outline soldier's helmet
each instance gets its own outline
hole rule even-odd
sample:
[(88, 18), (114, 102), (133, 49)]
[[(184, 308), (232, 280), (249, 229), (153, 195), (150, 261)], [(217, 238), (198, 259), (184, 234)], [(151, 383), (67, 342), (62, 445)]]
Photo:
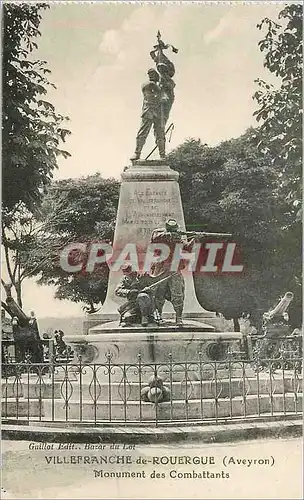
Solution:
[(172, 231), (178, 231), (179, 227), (179, 226), (176, 220), (174, 219), (168, 219), (165, 224), (166, 230), (171, 232)]

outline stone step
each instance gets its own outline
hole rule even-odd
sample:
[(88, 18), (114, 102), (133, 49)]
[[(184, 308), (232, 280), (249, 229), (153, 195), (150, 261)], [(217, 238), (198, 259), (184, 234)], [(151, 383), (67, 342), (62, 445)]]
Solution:
[[(52, 385), (51, 380), (41, 381), (33, 381), (28, 384), (25, 380), (22, 384), (10, 382), (2, 384), (2, 398), (49, 399), (62, 399), (71, 398), (75, 401), (79, 401), (81, 397), (85, 399), (119, 400), (138, 401), (142, 389), (148, 385), (143, 382), (140, 386), (138, 382), (123, 381), (111, 383), (111, 391), (107, 383), (96, 381), (91, 383), (83, 382), (81, 391), (79, 380), (56, 381)], [(277, 394), (301, 392), (301, 380), (290, 377), (283, 378), (273, 377), (270, 381), (269, 374), (260, 374), (255, 378), (236, 378), (198, 381), (184, 380), (180, 382), (173, 382), (165, 379), (164, 384), (171, 392), (172, 400), (185, 399), (207, 399), (217, 396), (223, 398), (247, 395), (268, 394), (273, 393)]]
[(78, 402), (70, 401), (67, 407), (62, 400), (49, 400), (37, 401), (17, 400), (9, 398), (2, 405), (2, 416), (8, 418), (33, 418), (51, 421), (129, 421), (174, 420), (230, 418), (244, 416), (248, 417), (268, 413), (272, 415), (290, 413), (300, 413), (302, 409), (302, 396), (289, 393), (282, 395), (273, 395), (272, 399), (268, 395), (252, 396), (248, 395), (245, 399), (238, 397), (231, 399), (222, 399), (188, 400), (177, 400), (173, 402), (166, 402), (155, 405), (151, 403), (128, 401), (126, 405), (119, 401), (112, 401), (110, 406), (106, 400), (95, 405), (91, 401), (83, 400), (81, 406)]

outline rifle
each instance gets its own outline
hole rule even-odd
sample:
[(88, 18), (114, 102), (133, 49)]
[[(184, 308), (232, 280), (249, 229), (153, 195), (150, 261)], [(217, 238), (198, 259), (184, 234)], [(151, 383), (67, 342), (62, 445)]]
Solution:
[[(170, 274), (146, 287), (143, 288), (147, 291), (149, 291), (154, 288), (154, 287), (167, 280), (178, 273), (176, 272), (174, 272)], [(118, 312), (121, 314), (125, 314), (126, 313), (133, 307), (134, 307), (134, 302), (129, 302), (131, 301), (127, 302), (118, 308)], [(140, 289), (138, 293), (140, 293), (141, 290)]]
[(157, 285), (167, 280), (173, 276), (179, 273), (176, 272), (178, 271), (174, 272), (157, 281), (146, 287), (145, 288), (146, 291), (151, 289), (153, 288)]
[(232, 237), (232, 234), (230, 233), (220, 233), (206, 232), (186, 231), (179, 231), (178, 230), (179, 234), (195, 237), (206, 238), (210, 237), (221, 238), (226, 238)]

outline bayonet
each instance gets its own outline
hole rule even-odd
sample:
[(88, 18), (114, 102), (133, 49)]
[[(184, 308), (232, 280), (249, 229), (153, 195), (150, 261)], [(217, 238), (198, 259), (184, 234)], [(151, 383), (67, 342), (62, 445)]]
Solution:
[(232, 234), (230, 233), (221, 233), (207, 232), (201, 231), (203, 232), (191, 231), (179, 231), (180, 234), (183, 234), (189, 236), (195, 237), (195, 236), (203, 238), (211, 237), (226, 238), (232, 237)]

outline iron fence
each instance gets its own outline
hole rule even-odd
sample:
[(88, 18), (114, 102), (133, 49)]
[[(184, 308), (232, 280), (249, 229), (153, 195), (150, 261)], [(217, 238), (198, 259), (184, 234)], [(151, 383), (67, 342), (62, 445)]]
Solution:
[(81, 356), (70, 361), (59, 362), (54, 357), (44, 363), (4, 363), (2, 367), (2, 414), (5, 422), (77, 425), (159, 425), (204, 423), (279, 417), (300, 415), (302, 410), (302, 373), (301, 338), (284, 339), (271, 350), (272, 356), (267, 358), (267, 351), (259, 344), (265, 337), (251, 339), (250, 344), (253, 355), (238, 359), (230, 352), (224, 360), (206, 360), (202, 352), (198, 352), (195, 361), (178, 361), (169, 356), (165, 363), (144, 363), (140, 352), (133, 363), (115, 363), (111, 352), (107, 353), (104, 363), (83, 363)]
[[(66, 345), (64, 349), (58, 347), (53, 338), (48, 339), (43, 339), (36, 342), (41, 350), (43, 363), (51, 364), (55, 361), (64, 363), (73, 360), (73, 352), (70, 346)], [(31, 364), (33, 360), (33, 354), (30, 349), (25, 349), (24, 355), (22, 361), (18, 357), (18, 349), (16, 344), (19, 344), (13, 339), (2, 339), (1, 344), (2, 366), (10, 364), (12, 372), (12, 365), (22, 362), (22, 363), (27, 362)]]
[(283, 367), (292, 369), (294, 366), (300, 372), (302, 368), (303, 342), (303, 338), (301, 334), (299, 334), (280, 336), (268, 332), (263, 335), (255, 335), (247, 337), (247, 354), (253, 361), (256, 370), (262, 370), (267, 368), (267, 359), (272, 358), (275, 367), (279, 368)]

